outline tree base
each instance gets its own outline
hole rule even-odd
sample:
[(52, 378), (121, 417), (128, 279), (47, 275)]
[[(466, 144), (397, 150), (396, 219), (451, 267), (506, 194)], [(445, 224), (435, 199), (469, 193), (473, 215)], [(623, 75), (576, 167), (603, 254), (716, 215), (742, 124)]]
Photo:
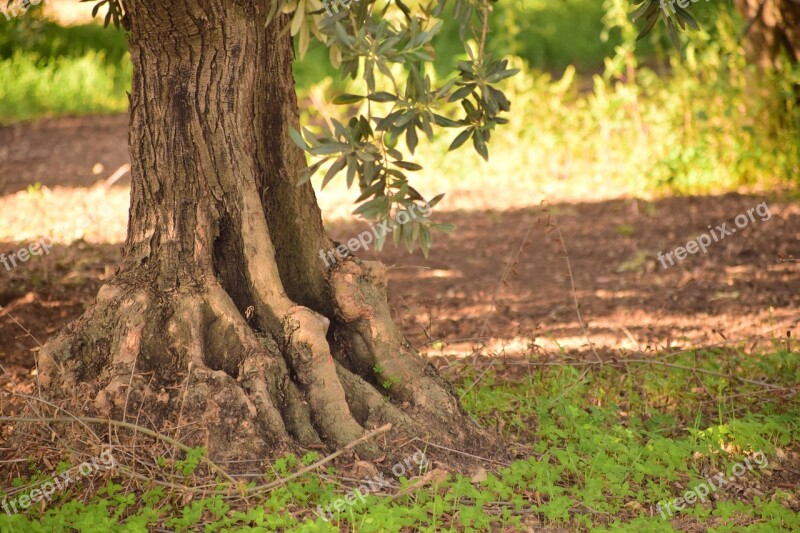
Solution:
[[(252, 325), (252, 308), (241, 314), (230, 296), (217, 281), (168, 293), (132, 281), (133, 276), (120, 276), (101, 289), (95, 304), (79, 319), (50, 341), (41, 352), (39, 363), (40, 381), (49, 398), (76, 413), (131, 422), (163, 432), (190, 446), (204, 445), (215, 462), (273, 458), (289, 450), (342, 448), (371, 430), (391, 422), (395, 437), (419, 438), (457, 449), (481, 454), (499, 452), (496, 439), (476, 425), (461, 409), (453, 389), (405, 341), (391, 319), (385, 297), (386, 281), (384, 266), (352, 258), (331, 272), (329, 281), (338, 309), (331, 319), (296, 304), (281, 316), (282, 334), (267, 333)], [(355, 448), (360, 457), (375, 458), (385, 453), (376, 443), (364, 443)]]

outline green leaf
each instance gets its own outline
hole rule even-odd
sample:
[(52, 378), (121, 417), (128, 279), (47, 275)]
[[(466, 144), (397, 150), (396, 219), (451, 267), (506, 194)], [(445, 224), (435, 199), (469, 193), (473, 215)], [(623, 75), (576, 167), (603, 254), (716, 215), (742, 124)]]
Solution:
[(370, 101), (381, 102), (392, 102), (397, 100), (397, 96), (393, 94), (384, 91), (380, 91), (369, 95), (367, 97)]
[[(659, 13), (656, 11), (654, 11), (647, 20), (644, 27), (637, 36), (637, 42), (643, 38), (650, 33), (653, 28), (660, 17)], [(669, 23), (672, 21), (668, 18), (667, 21)]]
[(407, 6), (400, 0), (395, 0), (395, 2), (404, 14), (407, 20), (411, 20), (411, 11), (408, 6)]
[(452, 224), (446, 223), (433, 223), (430, 227), (444, 233), (450, 233), (455, 230), (456, 226)]
[(304, 138), (308, 143), (312, 147), (320, 146), (321, 144), (310, 130), (304, 127), (303, 130)]
[(448, 99), (448, 102), (453, 102), (457, 100), (460, 100), (464, 98), (469, 96), (473, 91), (476, 86), (475, 84), (471, 83), (453, 92)]
[(388, 198), (384, 196), (378, 196), (366, 202), (353, 211), (353, 214), (362, 216), (368, 219), (372, 219), (379, 218), (376, 216), (383, 213), (383, 212), (388, 210)]
[(679, 6), (675, 6), (676, 8), (676, 13), (678, 20), (684, 22), (688, 25), (695, 30), (699, 30), (700, 28), (699, 26), (692, 16), (684, 9)]
[(632, 19), (635, 23), (638, 20), (643, 17), (650, 17), (658, 8), (661, 0), (649, 0), (649, 2), (643, 5), (635, 11), (632, 15)]
[(438, 125), (444, 127), (456, 127), (463, 126), (463, 124), (438, 114), (434, 114), (434, 122)]
[(473, 144), (475, 149), (482, 157), (487, 162), (489, 157), (488, 150), (485, 140), (484, 135), (481, 131), (475, 130), (473, 137)]
[(297, 186), (301, 186), (308, 182), (314, 174), (324, 163), (331, 158), (324, 158), (307, 168), (302, 172), (298, 182)]
[(673, 44), (676, 49), (680, 49), (680, 41), (678, 36), (677, 31), (673, 22), (672, 19), (667, 19), (667, 23), (668, 33)]
[(289, 131), (291, 137), (295, 144), (304, 150), (309, 150), (310, 146), (306, 143), (299, 131), (298, 131), (292, 127)]
[(403, 226), (403, 234), (406, 247), (410, 254), (413, 252), (414, 244), (414, 227), (416, 224), (412, 223), (408, 223)]
[(343, 169), (346, 163), (346, 156), (340, 156), (331, 166), (327, 172), (320, 187), (323, 189), (337, 173)]
[(428, 258), (430, 249), (432, 244), (432, 236), (429, 230), (424, 224), (419, 224), (419, 230), (420, 246), (423, 254), (425, 258)]
[(404, 161), (392, 161), (392, 164), (409, 171), (418, 171), (424, 168), (420, 165), (415, 163)]
[(428, 203), (428, 207), (432, 208), (436, 206), (443, 198), (446, 195), (443, 193), (436, 196), (431, 200)]
[(340, 105), (352, 104), (360, 101), (364, 99), (364, 96), (357, 95), (345, 93), (341, 95), (336, 96), (333, 100), (333, 104)]
[(407, 129), (406, 136), (406, 142), (411, 154), (414, 154), (416, 147), (418, 143), (418, 139), (415, 126), (413, 124)]
[(351, 147), (347, 144), (336, 142), (332, 142), (330, 143), (326, 143), (308, 150), (312, 155), (329, 155), (339, 153), (350, 148)]
[(393, 240), (395, 247), (399, 247), (401, 243), (403, 238), (403, 234), (405, 230), (405, 225), (397, 225), (393, 233)]
[(452, 151), (458, 148), (466, 142), (469, 138), (472, 132), (472, 128), (467, 128), (458, 135), (451, 144), (448, 151)]
[(348, 167), (347, 172), (346, 178), (347, 184), (347, 188), (350, 189), (353, 183), (356, 172), (358, 169), (358, 165), (357, 161), (355, 157), (351, 155), (347, 155), (346, 159)]
[(506, 70), (499, 73), (494, 74), (488, 77), (487, 77), (486, 81), (490, 83), (496, 83), (502, 80), (513, 76), (520, 72), (520, 69), (509, 69), (511, 70)]

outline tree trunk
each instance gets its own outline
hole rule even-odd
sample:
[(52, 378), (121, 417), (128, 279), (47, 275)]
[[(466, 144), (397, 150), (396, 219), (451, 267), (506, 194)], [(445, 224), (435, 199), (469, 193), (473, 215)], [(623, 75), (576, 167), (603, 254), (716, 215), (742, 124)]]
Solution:
[(796, 0), (736, 0), (736, 6), (747, 22), (747, 33), (746, 50), (749, 60), (763, 68), (771, 67), (782, 52), (786, 53), (792, 63), (800, 62), (800, 3)]
[[(363, 435), (366, 430), (390, 422), (402, 434), (467, 448), (489, 445), (495, 441), (467, 418), (448, 384), (410, 347), (392, 321), (386, 299), (386, 270), (379, 264), (351, 258), (329, 268), (319, 257), (320, 250), (330, 249), (312, 187), (295, 185), (306, 158), (286, 134), (299, 120), (291, 66), (294, 58), (287, 16), (280, 17), (265, 29), (267, 3), (248, 0), (133, 0), (126, 2), (131, 29), (130, 48), (134, 72), (130, 109), (130, 146), (132, 169), (130, 220), (122, 264), (114, 279), (101, 289), (94, 305), (46, 345), (39, 358), (40, 381), (51, 398), (101, 416), (139, 420), (167, 430), (191, 425), (196, 429), (178, 434), (182, 441), (206, 445), (213, 458), (260, 458), (297, 445), (340, 447)], [(377, 455), (377, 448), (364, 444), (360, 453)]]

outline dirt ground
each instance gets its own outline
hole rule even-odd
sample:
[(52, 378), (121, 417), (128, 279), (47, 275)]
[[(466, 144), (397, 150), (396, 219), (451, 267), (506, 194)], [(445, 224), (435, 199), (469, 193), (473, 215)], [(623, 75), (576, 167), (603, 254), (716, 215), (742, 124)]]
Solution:
[[(746, 339), (744, 347), (800, 334), (800, 266), (794, 258), (800, 257), (800, 201), (734, 194), (649, 200), (610, 197), (582, 184), (567, 185), (556, 202), (542, 207), (540, 184), (528, 183), (530, 204), (521, 208), (518, 191), (514, 205), (502, 202), (504, 183), (497, 183), (497, 191), (480, 190), (465, 182), (452, 192), (434, 217), (457, 226), (455, 234), (437, 235), (429, 259), (389, 245), (382, 251), (356, 254), (390, 264), (390, 304), (411, 342), (430, 355), (467, 357), (473, 354), (508, 357), (534, 353), (587, 352), (587, 337), (604, 357)], [(0, 366), (17, 381), (30, 379), (37, 347), (91, 304), (101, 284), (114, 274), (125, 232), (129, 175), (107, 188), (102, 183), (127, 161), (127, 116), (50, 120), (0, 129), (0, 252), (11, 253), (45, 235), (57, 242), (52, 250), (12, 269), (0, 268)], [(656, 258), (658, 251), (666, 253), (723, 222), (734, 228), (733, 219), (765, 201), (770, 218), (754, 214), (755, 220), (697, 254), (665, 270)], [(325, 217), (333, 238), (344, 243), (368, 226), (364, 222)], [(353, 194), (326, 191), (320, 195), (323, 214), (352, 208)], [(578, 322), (572, 282), (587, 334)]]

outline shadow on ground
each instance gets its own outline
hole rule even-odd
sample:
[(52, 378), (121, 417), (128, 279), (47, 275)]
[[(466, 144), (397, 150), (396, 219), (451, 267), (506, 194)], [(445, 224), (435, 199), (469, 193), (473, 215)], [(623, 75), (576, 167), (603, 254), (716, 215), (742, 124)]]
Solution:
[[(626, 200), (552, 205), (547, 213), (540, 208), (502, 212), (437, 212), (436, 219), (459, 226), (453, 235), (436, 234), (430, 258), (389, 245), (381, 252), (355, 252), (358, 256), (381, 260), (390, 266), (390, 303), (394, 314), (412, 343), (432, 354), (469, 355), (482, 337), (487, 353), (512, 356), (540, 351), (585, 351), (587, 342), (578, 323), (571, 291), (571, 278), (558, 236), (558, 228), (564, 237), (581, 311), (593, 344), (608, 353), (647, 351), (672, 346), (698, 345), (754, 336), (782, 338), (800, 319), (800, 264), (782, 259), (800, 256), (800, 205), (764, 198), (734, 195), (663, 199), (653, 202)], [(0, 364), (25, 371), (34, 365), (33, 350), (90, 305), (103, 281), (109, 280), (120, 260), (120, 244), (91, 244), (78, 241), (69, 246), (55, 246), (47, 256), (37, 256), (9, 271), (0, 266), (0, 353)], [(710, 246), (706, 254), (691, 255), (676, 266), (664, 269), (655, 257), (659, 251), (668, 252), (711, 227), (732, 222), (733, 218), (762, 202), (768, 202), (771, 216), (767, 221), (756, 215), (754, 222)], [(332, 238), (345, 243), (368, 226), (347, 222), (330, 227)], [(3, 242), (0, 251), (8, 253), (20, 248), (22, 244)], [(519, 251), (518, 259), (504, 278), (503, 272)]]

